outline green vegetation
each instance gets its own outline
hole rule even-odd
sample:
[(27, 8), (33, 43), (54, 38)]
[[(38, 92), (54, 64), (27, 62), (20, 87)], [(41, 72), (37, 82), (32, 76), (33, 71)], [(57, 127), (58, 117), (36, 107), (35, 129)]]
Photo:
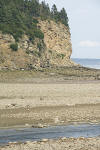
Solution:
[(41, 57), (41, 53), (37, 51), (33, 51), (33, 54), (36, 56)]
[(57, 56), (62, 58), (63, 60), (66, 55), (62, 53), (63, 54), (57, 54)]
[(38, 46), (39, 51), (41, 51), (43, 47), (41, 43), (37, 43), (37, 48)]
[(52, 54), (52, 50), (49, 50), (49, 53)]
[(65, 54), (61, 54), (61, 57), (63, 60), (66, 55)]
[(37, 57), (37, 56), (40, 57), (41, 57), (41, 52), (36, 50), (31, 51), (29, 50), (25, 52), (28, 54), (32, 54)]
[(17, 51), (18, 49), (18, 44), (16, 43), (12, 44), (11, 43), (10, 47), (13, 51)]
[(49, 20), (51, 19), (57, 22), (59, 21), (68, 26), (68, 19), (67, 14), (64, 8), (59, 12), (57, 9), (56, 5), (53, 5), (52, 9), (50, 11), (49, 5), (44, 2), (44, 1), (41, 3), (39, 3), (39, 0), (0, 0), (0, 29), (3, 33), (12, 34), (16, 41), (18, 41), (20, 37), (21, 38), (23, 34), (24, 34), (28, 35), (30, 40), (33, 41), (35, 37), (42, 39), (44, 38), (44, 35), (38, 26), (37, 27), (38, 22), (38, 18), (40, 18), (43, 20), (47, 19)]
[(58, 21), (62, 23), (66, 26), (69, 27), (68, 23), (68, 19), (66, 11), (63, 7), (60, 12), (58, 11), (56, 6), (55, 3), (52, 7), (51, 14), (52, 17), (57, 23)]

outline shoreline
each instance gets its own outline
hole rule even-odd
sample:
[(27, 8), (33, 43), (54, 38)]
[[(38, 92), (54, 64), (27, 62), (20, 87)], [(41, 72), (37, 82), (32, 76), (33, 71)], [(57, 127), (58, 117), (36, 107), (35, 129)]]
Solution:
[(60, 150), (73, 150), (77, 149), (78, 150), (83, 150), (81, 149), (88, 150), (86, 149), (91, 150), (89, 149), (93, 150), (96, 149), (94, 150), (99, 150), (100, 148), (100, 139), (99, 137), (93, 138), (86, 138), (82, 137), (78, 138), (69, 138), (63, 137), (63, 138), (52, 140), (54, 139), (42, 139), (41, 141), (35, 142), (37, 141), (31, 142), (33, 141), (27, 141), (23, 143), (21, 142), (8, 143), (6, 146), (0, 146), (0, 150), (17, 150), (21, 149), (20, 150), (24, 149), (25, 150), (31, 150), (29, 149), (35, 150), (33, 149), (41, 150), (41, 148), (45, 150), (57, 150), (55, 149)]
[(87, 122), (83, 121), (85, 122), (68, 122), (65, 124), (66, 123), (62, 124), (55, 124), (57, 125), (53, 124), (49, 125), (37, 124), (33, 125), (35, 124), (20, 125), (16, 126), (15, 124), (15, 126), (1, 127), (0, 126), (0, 130), (7, 130), (16, 129), (14, 130), (21, 129), (32, 129), (32, 128), (36, 129), (47, 128), (54, 127), (67, 126), (76, 125), (74, 126), (83, 125), (99, 125), (100, 123), (100, 121), (94, 122), (89, 121)]
[(0, 83), (26, 83), (24, 84), (31, 83), (29, 84), (33, 83), (37, 84), (46, 83), (65, 83), (76, 82), (82, 81), (82, 82), (86, 81), (91, 82), (99, 82), (100, 80), (100, 69), (95, 69), (83, 67), (81, 66), (82, 67), (76, 66), (72, 66), (74, 67), (56, 67), (46, 68), (42, 68), (39, 70), (7, 70), (0, 70)]
[(100, 103), (98, 104), (89, 104), (70, 106), (60, 106), (46, 107), (48, 106), (40, 107), (36, 107), (28, 109), (23, 108), (13, 109), (6, 109), (0, 110), (1, 117), (0, 118), (0, 129), (11, 128), (23, 127), (28, 128), (28, 127), (42, 128), (52, 126), (57, 126), (75, 124), (75, 125), (80, 124), (85, 124), (83, 123), (90, 124), (99, 124), (100, 122)]

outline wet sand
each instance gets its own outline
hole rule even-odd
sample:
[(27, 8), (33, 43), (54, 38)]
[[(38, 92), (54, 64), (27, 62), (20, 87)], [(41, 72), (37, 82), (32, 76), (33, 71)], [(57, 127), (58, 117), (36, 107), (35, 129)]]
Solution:
[(82, 123), (100, 123), (100, 104), (88, 104), (83, 105), (67, 106), (45, 107), (27, 108), (9, 109), (4, 109), (0, 110), (0, 127), (4, 127), (21, 126), (36, 126), (38, 127), (41, 123), (41, 126), (56, 125), (63, 125), (70, 124), (75, 123), (73, 124)]

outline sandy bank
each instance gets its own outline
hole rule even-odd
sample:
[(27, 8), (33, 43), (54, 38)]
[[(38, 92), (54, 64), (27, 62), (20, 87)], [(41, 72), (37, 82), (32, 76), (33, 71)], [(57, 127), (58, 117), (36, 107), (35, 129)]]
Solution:
[(52, 84), (54, 83), (48, 84), (8, 84), (0, 83), (0, 109), (14, 108), (29, 107), (33, 108), (32, 107), (59, 106), (69, 106), (79, 104), (95, 104), (100, 103), (100, 83), (96, 84), (98, 83), (74, 83), (68, 84), (70, 83), (64, 84), (65, 83), (59, 84)]
[(100, 150), (100, 138), (84, 138), (80, 137), (82, 138), (76, 138), (78, 139), (72, 138), (64, 138), (57, 140), (47, 140), (45, 139), (39, 142), (28, 142), (21, 144), (9, 144), (8, 146), (2, 147), (1, 146), (0, 150)]

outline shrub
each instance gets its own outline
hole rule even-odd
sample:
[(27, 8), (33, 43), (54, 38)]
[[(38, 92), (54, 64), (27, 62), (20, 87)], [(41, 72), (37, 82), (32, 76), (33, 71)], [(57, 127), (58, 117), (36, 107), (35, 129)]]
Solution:
[(67, 55), (64, 54), (61, 54), (62, 59), (65, 59), (63, 58)]
[(42, 49), (43, 48), (41, 43), (37, 43), (37, 46), (39, 50), (40, 52)]
[(39, 30), (35, 30), (34, 33), (35, 37), (42, 39), (44, 39), (44, 34)]
[(52, 50), (49, 50), (49, 53), (52, 54)]
[(63, 60), (66, 55), (62, 53), (63, 54), (57, 54), (57, 56), (62, 58)]
[(11, 43), (10, 47), (13, 51), (17, 51), (18, 49), (18, 44), (16, 43), (12, 44)]
[(33, 51), (33, 54), (36, 56), (41, 57), (41, 52), (35, 51)]

